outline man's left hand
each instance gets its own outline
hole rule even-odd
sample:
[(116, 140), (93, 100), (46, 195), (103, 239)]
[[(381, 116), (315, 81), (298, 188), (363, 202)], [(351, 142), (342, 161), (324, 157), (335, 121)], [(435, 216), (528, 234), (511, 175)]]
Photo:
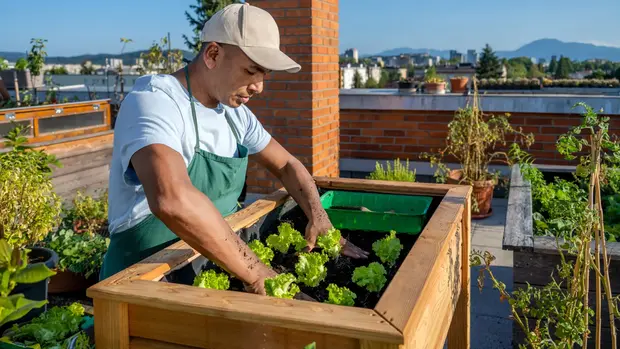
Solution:
[[(326, 233), (333, 227), (330, 222), (316, 223), (312, 221), (308, 223), (306, 228), (305, 237), (308, 245), (306, 249), (308, 252), (315, 248), (316, 241), (317, 237)], [(368, 258), (369, 253), (359, 248), (349, 241), (341, 237), (340, 244), (342, 245), (341, 254), (356, 259), (364, 259)]]

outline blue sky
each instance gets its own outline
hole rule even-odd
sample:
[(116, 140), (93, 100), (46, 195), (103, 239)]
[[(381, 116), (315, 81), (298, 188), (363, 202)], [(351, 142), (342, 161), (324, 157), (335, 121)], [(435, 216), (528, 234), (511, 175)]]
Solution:
[[(438, 0), (430, 1), (408, 0), (373, 1), (369, 0), (340, 0), (340, 50), (355, 46), (362, 53), (374, 53), (387, 49), (406, 46), (417, 48), (456, 49), (463, 51), (469, 48), (480, 49), (487, 41), (496, 50), (511, 50), (539, 38), (554, 38), (564, 41), (586, 42), (620, 47), (620, 0), (591, 0), (586, 3), (576, 0), (522, 0), (518, 1), (498, 0)], [(126, 50), (146, 49), (153, 41), (165, 36), (169, 30), (174, 47), (185, 48), (181, 34), (191, 34), (184, 13), (195, 0), (108, 0), (104, 1), (64, 0), (53, 2), (38, 0), (29, 0), (27, 6), (20, 1), (2, 1), (3, 33), (0, 40), (0, 51), (27, 51), (31, 37), (47, 38), (48, 55), (73, 55), (89, 53), (113, 53), (121, 50), (120, 36), (135, 40)]]

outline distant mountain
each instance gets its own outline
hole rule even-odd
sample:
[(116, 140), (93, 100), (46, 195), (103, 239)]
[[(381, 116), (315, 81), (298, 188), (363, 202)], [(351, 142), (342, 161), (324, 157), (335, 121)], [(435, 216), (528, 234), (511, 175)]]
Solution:
[[(550, 60), (553, 55), (557, 56), (558, 58), (562, 55), (572, 59), (581, 61), (591, 59), (605, 59), (613, 61), (620, 61), (620, 47), (599, 46), (585, 43), (569, 42), (565, 42), (555, 39), (540, 39), (525, 45), (513, 51), (496, 51), (497, 55), (502, 58), (526, 57), (543, 58)], [(407, 54), (428, 53), (432, 56), (439, 56), (449, 58), (449, 50), (425, 49), (416, 49), (407, 47), (386, 50), (373, 55), (365, 54), (360, 54), (360, 57), (385, 56), (393, 56), (403, 54)], [(474, 49), (479, 53), (482, 51), (482, 47)], [(467, 52), (461, 52), (463, 55)]]
[[(123, 59), (124, 64), (134, 64), (136, 60), (140, 57), (140, 54), (148, 50), (143, 50), (141, 51), (127, 52), (121, 55), (119, 54), (90, 54), (75, 56), (64, 57), (60, 56), (48, 56), (45, 60), (47, 64), (80, 64), (89, 59), (93, 64), (100, 65), (105, 64), (105, 58), (119, 58)], [(0, 52), (0, 56), (14, 63), (17, 59), (26, 57), (26, 53), (10, 52)], [(195, 55), (191, 52), (182, 50), (184, 57), (191, 60)]]

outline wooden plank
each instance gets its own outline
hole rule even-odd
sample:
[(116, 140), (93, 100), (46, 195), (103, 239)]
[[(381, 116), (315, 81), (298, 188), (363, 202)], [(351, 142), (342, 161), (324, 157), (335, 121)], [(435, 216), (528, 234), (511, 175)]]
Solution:
[[(559, 254), (536, 253), (520, 252), (513, 253), (513, 280), (515, 284), (520, 283), (524, 284), (529, 283), (535, 286), (543, 286), (552, 281), (552, 274), (557, 278), (558, 273), (557, 266), (561, 265), (561, 259)], [(620, 275), (620, 259), (611, 259), (609, 272), (611, 276), (610, 285), (613, 293), (617, 294), (620, 293), (620, 278), (612, 276)], [(596, 278), (590, 277), (590, 289), (595, 290)], [(574, 257), (565, 255), (568, 261), (574, 261)]]
[(55, 108), (60, 107), (65, 109), (72, 108), (88, 107), (94, 104), (99, 104), (101, 108), (105, 107), (106, 105), (110, 105), (111, 99), (97, 99), (99, 100), (85, 101), (74, 102), (66, 103), (61, 103), (48, 105), (34, 106), (20, 107), (14, 108), (0, 109), (0, 116), (4, 116), (8, 113), (15, 113), (15, 114), (28, 112), (35, 111), (54, 111)]
[(503, 239), (503, 249), (515, 251), (531, 251), (534, 246), (531, 187), (529, 181), (525, 181), (517, 164), (512, 167), (505, 229)]
[(111, 146), (90, 152), (66, 156), (59, 160), (63, 166), (53, 169), (52, 177), (57, 177), (74, 173), (78, 173), (88, 169), (110, 165), (112, 158), (112, 146)]
[(450, 330), (448, 336), (448, 347), (451, 349), (469, 349), (471, 341), (470, 335), (471, 321), (470, 315), (471, 311), (470, 296), (471, 289), (470, 284), (471, 271), (470, 264), (471, 234), (471, 192), (466, 196), (462, 217), (462, 237), (461, 286), (461, 292), (456, 307), (454, 316), (450, 325)]
[[(548, 236), (534, 236), (534, 253), (545, 254), (550, 254), (559, 255), (557, 248), (558, 248), (558, 244), (556, 238)], [(607, 256), (613, 260), (620, 260), (620, 242), (606, 242)], [(595, 249), (595, 242), (591, 241), (591, 248), (593, 252)], [(563, 242), (560, 240), (560, 244)]]
[(109, 177), (109, 165), (106, 165), (88, 169), (82, 171), (71, 173), (65, 175), (52, 178), (52, 182), (55, 192), (62, 196), (64, 194), (76, 192), (78, 190), (85, 191), (92, 185), (98, 183), (107, 182)]
[(129, 329), (128, 308), (126, 303), (113, 301), (102, 299), (94, 299), (94, 306), (97, 312), (97, 320), (94, 325), (95, 329), (95, 344), (97, 348), (120, 349), (129, 349)]
[(360, 344), (359, 348), (362, 349), (397, 349), (401, 348), (401, 346), (397, 344), (385, 343), (381, 342), (377, 342), (365, 340), (360, 340)]
[(44, 142), (33, 144), (34, 148), (40, 150), (44, 150), (49, 153), (55, 155), (61, 162), (64, 158), (86, 154), (104, 149), (109, 149), (113, 148), (114, 130), (109, 130), (94, 134), (88, 134), (70, 138), (48, 142)]
[(89, 289), (89, 297), (114, 301), (125, 301), (130, 303), (132, 307), (138, 305), (151, 308), (183, 313), (187, 316), (191, 314), (275, 326), (303, 331), (311, 327), (314, 332), (393, 343), (402, 343), (402, 334), (371, 309), (339, 306), (329, 304), (271, 297), (241, 292), (205, 289), (187, 285), (139, 280), (130, 280), (103, 287), (93, 287)]
[(318, 177), (314, 177), (316, 185), (321, 188), (339, 190), (355, 190), (359, 191), (383, 193), (402, 194), (408, 194), (442, 196), (446, 194), (451, 189), (458, 186), (446, 184), (435, 184), (412, 182), (402, 182), (375, 180), (371, 180), (348, 178)]
[(141, 338), (131, 338), (130, 343), (130, 349), (193, 349), (196, 347), (191, 347), (158, 341)]
[(129, 305), (130, 331), (131, 336), (194, 347), (216, 349), (243, 349), (247, 348), (284, 349), (302, 349), (305, 345), (316, 342), (318, 348), (331, 348), (354, 349), (360, 348), (357, 339), (340, 335), (316, 333), (314, 327), (308, 326), (303, 329), (289, 329), (273, 325), (190, 313), (160, 309), (145, 306)]

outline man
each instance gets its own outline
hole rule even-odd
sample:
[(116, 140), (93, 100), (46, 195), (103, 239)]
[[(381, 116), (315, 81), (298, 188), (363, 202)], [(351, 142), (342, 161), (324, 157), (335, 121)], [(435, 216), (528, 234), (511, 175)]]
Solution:
[[(309, 251), (314, 247), (317, 236), (328, 231), (332, 226), (321, 205), (317, 189), (311, 176), (302, 164), (267, 133), (255, 116), (245, 105), (253, 96), (262, 92), (264, 76), (271, 71), (298, 72), (301, 67), (279, 49), (279, 31), (274, 19), (265, 11), (247, 4), (229, 5), (214, 15), (205, 25), (201, 34), (202, 46), (198, 56), (183, 69), (172, 74), (141, 77), (122, 103), (116, 123), (109, 193), (109, 218), (111, 241), (102, 269), (101, 278), (106, 278), (175, 242), (179, 237), (211, 261), (217, 264), (245, 283), (247, 290), (264, 295), (264, 279), (275, 275), (274, 271), (262, 264), (251, 250), (231, 229), (223, 217), (236, 211), (238, 198), (244, 185), (249, 154), (278, 178), (307, 215), (309, 222), (304, 231)], [(367, 258), (368, 253), (342, 239), (343, 253), (353, 258)]]

